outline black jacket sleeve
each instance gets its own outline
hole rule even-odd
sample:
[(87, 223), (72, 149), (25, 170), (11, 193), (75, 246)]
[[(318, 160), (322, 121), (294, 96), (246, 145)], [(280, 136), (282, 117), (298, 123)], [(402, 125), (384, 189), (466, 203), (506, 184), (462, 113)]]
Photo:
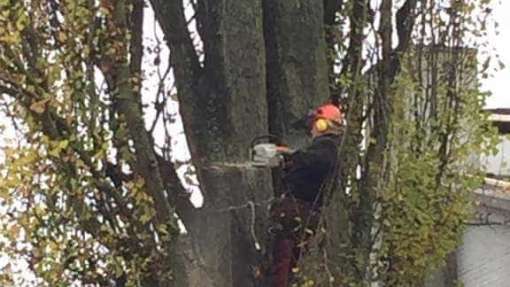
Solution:
[(315, 139), (311, 145), (307, 148), (296, 152), (290, 156), (289, 168), (284, 176), (284, 182), (287, 188), (287, 191), (297, 198), (310, 202), (320, 200), (320, 190), (327, 177), (335, 167), (337, 154), (337, 145), (338, 141), (336, 137), (327, 135)]

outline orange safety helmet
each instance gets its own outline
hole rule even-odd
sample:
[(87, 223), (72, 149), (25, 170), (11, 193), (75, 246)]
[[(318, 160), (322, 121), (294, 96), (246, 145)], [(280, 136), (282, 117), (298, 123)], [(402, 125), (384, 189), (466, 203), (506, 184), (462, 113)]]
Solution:
[(309, 114), (308, 121), (308, 126), (311, 131), (313, 127), (320, 132), (324, 132), (329, 129), (331, 125), (338, 126), (338, 127), (342, 125), (343, 115), (339, 107), (333, 104), (329, 103), (319, 107)]
[(332, 126), (341, 126), (343, 123), (344, 114), (343, 114), (340, 106), (330, 103), (329, 103), (320, 106), (314, 110), (310, 111), (307, 115), (296, 121), (292, 123), (292, 127), (296, 129), (300, 129), (301, 127), (305, 127), (309, 130), (312, 130), (314, 126), (319, 131), (325, 131)]
[(343, 116), (343, 115), (339, 107), (335, 105), (331, 104), (326, 104), (317, 108), (314, 112), (315, 120), (322, 118), (331, 121), (340, 125), (342, 124)]

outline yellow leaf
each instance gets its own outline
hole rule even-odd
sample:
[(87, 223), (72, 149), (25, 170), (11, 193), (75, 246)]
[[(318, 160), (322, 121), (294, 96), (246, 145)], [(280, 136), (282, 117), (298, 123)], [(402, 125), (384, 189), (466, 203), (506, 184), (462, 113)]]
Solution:
[(39, 114), (43, 113), (46, 109), (46, 103), (47, 103), (49, 99), (44, 99), (39, 101), (38, 101), (31, 104), (30, 107), (31, 110)]
[(67, 36), (64, 32), (60, 31), (58, 34), (58, 38), (60, 42), (65, 42), (67, 40)]

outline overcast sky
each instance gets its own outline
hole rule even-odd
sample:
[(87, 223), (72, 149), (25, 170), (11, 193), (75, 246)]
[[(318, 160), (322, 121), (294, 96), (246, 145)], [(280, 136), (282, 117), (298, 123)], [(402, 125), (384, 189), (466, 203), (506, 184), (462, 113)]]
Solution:
[(492, 34), (490, 37), (490, 43), (495, 48), (495, 52), (499, 54), (500, 59), (507, 66), (502, 70), (495, 72), (494, 77), (482, 81), (482, 88), (491, 92), (492, 96), (487, 101), (487, 107), (492, 108), (501, 107), (510, 108), (510, 29), (510, 18), (508, 13), (510, 12), (510, 0), (501, 0), (496, 6), (494, 10), (494, 18), (499, 24), (499, 35)]

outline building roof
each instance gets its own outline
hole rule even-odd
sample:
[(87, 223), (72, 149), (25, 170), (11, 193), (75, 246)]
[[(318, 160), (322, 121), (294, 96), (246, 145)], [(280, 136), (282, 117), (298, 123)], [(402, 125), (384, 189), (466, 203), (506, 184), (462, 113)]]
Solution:
[(510, 108), (495, 108), (491, 109), (488, 109), (484, 110), (491, 113), (492, 114), (503, 115), (510, 115)]
[(489, 118), (489, 119), (498, 129), (500, 134), (509, 134), (510, 132), (510, 109), (506, 108), (500, 108), (496, 109), (487, 109), (486, 111), (490, 113)]

